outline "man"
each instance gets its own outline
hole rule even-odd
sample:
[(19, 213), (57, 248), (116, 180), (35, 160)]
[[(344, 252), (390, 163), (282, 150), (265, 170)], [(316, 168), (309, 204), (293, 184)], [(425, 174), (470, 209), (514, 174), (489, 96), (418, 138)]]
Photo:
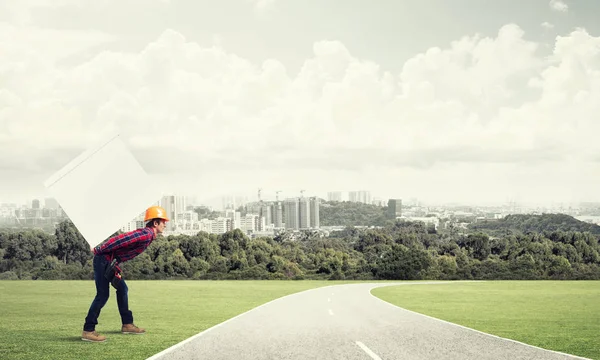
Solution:
[[(116, 260), (116, 265), (130, 260), (142, 253), (165, 228), (168, 219), (165, 209), (159, 206), (152, 206), (146, 210), (144, 219), (146, 227), (115, 236), (107, 240), (93, 249), (94, 255), (93, 261), (94, 277), (97, 293), (90, 307), (83, 327), (82, 340), (94, 342), (105, 342), (106, 337), (99, 335), (95, 330), (101, 310), (109, 299), (111, 280), (104, 275), (108, 273), (114, 275), (114, 271), (109, 270), (112, 259)], [(132, 313), (129, 309), (128, 300), (128, 288), (123, 278), (119, 281), (111, 282), (116, 289), (117, 302), (122, 322), (122, 334), (144, 334), (145, 330), (134, 325)]]

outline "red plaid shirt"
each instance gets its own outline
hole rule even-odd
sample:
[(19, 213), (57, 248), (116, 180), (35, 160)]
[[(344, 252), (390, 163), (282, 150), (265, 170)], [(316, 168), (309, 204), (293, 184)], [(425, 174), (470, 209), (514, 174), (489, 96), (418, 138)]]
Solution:
[(152, 242), (157, 237), (153, 229), (146, 227), (117, 235), (107, 240), (103, 243), (95, 247), (93, 251), (95, 255), (104, 255), (110, 261), (112, 256), (116, 257), (118, 262), (125, 262), (134, 258), (143, 252)]

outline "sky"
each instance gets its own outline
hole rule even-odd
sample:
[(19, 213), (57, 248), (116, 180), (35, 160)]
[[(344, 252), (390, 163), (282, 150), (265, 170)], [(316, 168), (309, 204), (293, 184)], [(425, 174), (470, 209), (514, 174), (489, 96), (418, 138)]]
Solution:
[(144, 170), (161, 184), (163, 193), (189, 194), (210, 203), (224, 195), (244, 194), (254, 201), (259, 187), (265, 198), (286, 197), (316, 195), (326, 197), (328, 191), (369, 190), (373, 198), (416, 198), (426, 203), (458, 202), (476, 204), (508, 202), (541, 203), (600, 201), (600, 145), (598, 141), (600, 104), (600, 2), (593, 0), (478, 1), (458, 0), (401, 1), (231, 0), (212, 1), (180, 0), (77, 1), (73, 0), (0, 0), (0, 202), (23, 202), (47, 196), (44, 181), (78, 155), (103, 133), (117, 129)]

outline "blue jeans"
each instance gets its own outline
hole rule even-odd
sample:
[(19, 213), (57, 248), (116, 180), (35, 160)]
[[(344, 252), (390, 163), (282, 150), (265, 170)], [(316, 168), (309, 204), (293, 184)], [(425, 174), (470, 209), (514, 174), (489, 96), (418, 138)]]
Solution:
[[(109, 299), (110, 291), (110, 282), (104, 276), (105, 270), (109, 263), (107, 259), (102, 255), (95, 255), (93, 259), (94, 278), (96, 287), (96, 295), (90, 306), (83, 329), (85, 331), (94, 331), (95, 327), (98, 323), (98, 318), (102, 309)], [(117, 303), (122, 322), (122, 324), (133, 324), (133, 316), (128, 306), (128, 288), (124, 279), (122, 279), (116, 291)]]

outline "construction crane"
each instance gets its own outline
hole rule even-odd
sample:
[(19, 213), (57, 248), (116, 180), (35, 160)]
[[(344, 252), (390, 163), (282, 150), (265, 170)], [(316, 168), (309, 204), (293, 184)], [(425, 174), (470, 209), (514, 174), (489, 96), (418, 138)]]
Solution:
[(276, 201), (279, 201), (279, 195), (278, 194), (283, 191), (276, 191)]

